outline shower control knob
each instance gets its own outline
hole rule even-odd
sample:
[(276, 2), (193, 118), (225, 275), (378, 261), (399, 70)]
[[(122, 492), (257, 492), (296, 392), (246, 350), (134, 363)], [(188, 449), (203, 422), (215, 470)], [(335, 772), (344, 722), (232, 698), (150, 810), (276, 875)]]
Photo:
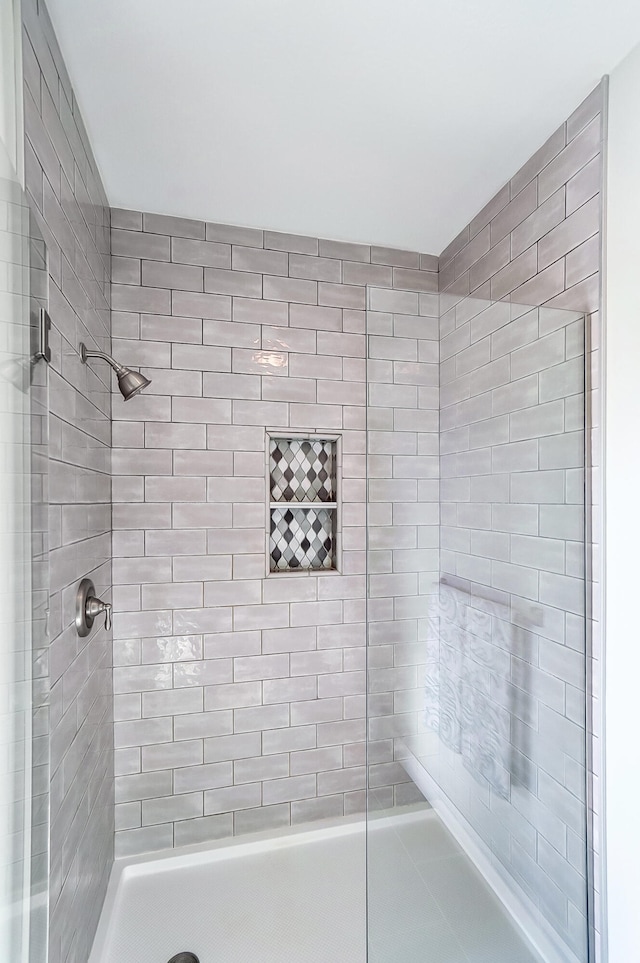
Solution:
[(93, 626), (95, 619), (103, 613), (105, 617), (105, 629), (109, 631), (112, 624), (112, 606), (96, 597), (94, 583), (89, 579), (83, 579), (78, 588), (76, 596), (76, 626), (79, 637), (86, 637)]
[(95, 620), (97, 616), (104, 612), (105, 616), (105, 629), (108, 631), (111, 627), (111, 616), (112, 608), (111, 604), (103, 602), (103, 601), (94, 597), (88, 597), (86, 603), (85, 610), (87, 619)]

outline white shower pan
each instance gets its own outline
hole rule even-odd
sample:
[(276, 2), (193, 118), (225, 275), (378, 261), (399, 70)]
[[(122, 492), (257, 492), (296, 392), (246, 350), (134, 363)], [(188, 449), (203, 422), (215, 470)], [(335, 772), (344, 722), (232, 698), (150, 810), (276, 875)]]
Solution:
[[(431, 809), (378, 819), (370, 824), (370, 941), (367, 955), (366, 831), (363, 818), (323, 823), (277, 835), (263, 834), (140, 857), (116, 860), (89, 963), (167, 963), (177, 952), (192, 952), (204, 963), (364, 963), (424, 963), (425, 958), (438, 963), (539, 963), (540, 958), (532, 951), (487, 886)], [(460, 921), (459, 897), (463, 894), (468, 911)], [(440, 879), (448, 883), (439, 897)]]
[(116, 859), (89, 963), (165, 963), (182, 950), (194, 953), (202, 963), (284, 963), (288, 961), (363, 963), (366, 958), (365, 834), (362, 819), (325, 828), (290, 832), (285, 835), (261, 834), (135, 858)]

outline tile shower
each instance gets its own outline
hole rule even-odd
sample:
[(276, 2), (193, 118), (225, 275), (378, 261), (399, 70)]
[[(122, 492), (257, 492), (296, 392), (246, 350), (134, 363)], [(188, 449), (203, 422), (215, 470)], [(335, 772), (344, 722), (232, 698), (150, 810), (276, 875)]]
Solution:
[[(394, 297), (414, 309), (412, 361), (398, 368), (399, 385), (376, 387), (388, 405), (401, 407), (425, 377), (418, 362), (419, 328), (427, 326), (437, 353), (437, 295), (393, 291), (409, 282), (427, 293), (437, 289), (437, 259), (416, 254), (154, 216), (137, 212), (112, 211), (113, 351), (144, 367), (153, 385), (135, 407), (114, 399), (114, 701), (116, 761), (116, 851), (121, 855), (365, 811), (366, 336), (365, 281), (387, 284), (376, 296), (391, 309)], [(280, 510), (265, 507), (270, 438), (340, 437), (340, 572), (313, 576), (267, 573), (269, 515)], [(417, 795), (387, 746), (369, 773), (387, 802), (409, 801)], [(407, 441), (418, 469), (418, 414), (403, 410)], [(275, 486), (272, 506), (289, 492)]]
[[(410, 736), (419, 736), (442, 610), (468, 613), (455, 594), (473, 582), (510, 594), (515, 565), (532, 578), (528, 601), (557, 609), (582, 577), (579, 553), (580, 415), (544, 367), (579, 370), (578, 315), (588, 317), (593, 490), (597, 493), (597, 392), (602, 88), (598, 88), (439, 257), (432, 255), (109, 208), (44, 3), (27, 0), (24, 6), (27, 192), (49, 250), (50, 308), (54, 323), (50, 405), (51, 676), (51, 963), (86, 962), (112, 863), (113, 814), (116, 856), (131, 856), (337, 819), (423, 805), (423, 795), (406, 770)], [(581, 802), (580, 679), (585, 652), (577, 601), (559, 636), (539, 641), (537, 666), (511, 665), (509, 682), (527, 692), (512, 749), (521, 753), (528, 726), (542, 738), (552, 713), (560, 714), (572, 764), (552, 773), (553, 753), (515, 768), (539, 806), (533, 861), (526, 831), (512, 824), (521, 879), (533, 889), (554, 879), (566, 900), (563, 931), (583, 953), (584, 827), (578, 825)], [(296, 508), (322, 544), (324, 573), (315, 574), (320, 549), (298, 549), (301, 572), (272, 572), (271, 531), (289, 536), (291, 523), (272, 496), (269, 439), (335, 444), (335, 507)], [(536, 377), (536, 425), (504, 379), (504, 353), (485, 355), (472, 332), (493, 310), (503, 321), (486, 336), (499, 343), (503, 330), (512, 365), (532, 351), (533, 335), (559, 340), (546, 309), (572, 310), (562, 360), (548, 353), (518, 381)], [(110, 683), (111, 640), (103, 630), (77, 648), (69, 605), (78, 580), (88, 573), (105, 592), (114, 585), (113, 696)], [(153, 384), (127, 405), (110, 391), (106, 374), (79, 366), (78, 340), (142, 368)], [(534, 533), (525, 502), (498, 498), (504, 474), (547, 471)], [(463, 378), (505, 397), (505, 407), (478, 423)], [(598, 699), (591, 715), (593, 781), (588, 802), (598, 822)], [(488, 449), (503, 466), (495, 477), (480, 464)], [(491, 298), (536, 305), (527, 314)], [(115, 746), (115, 801), (112, 806), (112, 717)], [(397, 843), (400, 867), (413, 829)], [(532, 539), (549, 541), (544, 564)], [(593, 657), (597, 671), (598, 632), (593, 622)], [(463, 409), (474, 417), (450, 420)]]

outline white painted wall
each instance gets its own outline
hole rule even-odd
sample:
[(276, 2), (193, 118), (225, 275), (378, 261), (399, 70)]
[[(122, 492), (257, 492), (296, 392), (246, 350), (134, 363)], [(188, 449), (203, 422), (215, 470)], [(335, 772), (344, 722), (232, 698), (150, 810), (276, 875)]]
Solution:
[(230, 0), (46, 0), (112, 206), (320, 237), (403, 247), (438, 254), (640, 38), (640, 4), (635, 0), (461, 0), (440, 3), (430, 0)]
[(611, 73), (610, 82), (606, 256), (605, 391), (605, 630), (606, 646), (605, 725), (606, 776), (605, 791), (609, 963), (624, 963), (640, 957), (640, 768), (638, 764), (640, 653), (638, 624), (640, 513), (640, 45)]

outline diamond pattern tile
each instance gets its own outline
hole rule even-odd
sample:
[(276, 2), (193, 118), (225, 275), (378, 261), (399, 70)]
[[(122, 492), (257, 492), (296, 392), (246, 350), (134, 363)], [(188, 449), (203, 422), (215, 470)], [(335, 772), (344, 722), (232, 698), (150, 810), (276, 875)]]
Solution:
[(317, 508), (284, 507), (271, 509), (270, 556), (270, 571), (307, 570), (330, 570), (335, 567), (334, 561), (335, 543), (334, 526), (335, 512), (329, 509)]
[(336, 499), (335, 441), (316, 439), (298, 439), (270, 438), (270, 473), (271, 501), (296, 502), (332, 502)]

